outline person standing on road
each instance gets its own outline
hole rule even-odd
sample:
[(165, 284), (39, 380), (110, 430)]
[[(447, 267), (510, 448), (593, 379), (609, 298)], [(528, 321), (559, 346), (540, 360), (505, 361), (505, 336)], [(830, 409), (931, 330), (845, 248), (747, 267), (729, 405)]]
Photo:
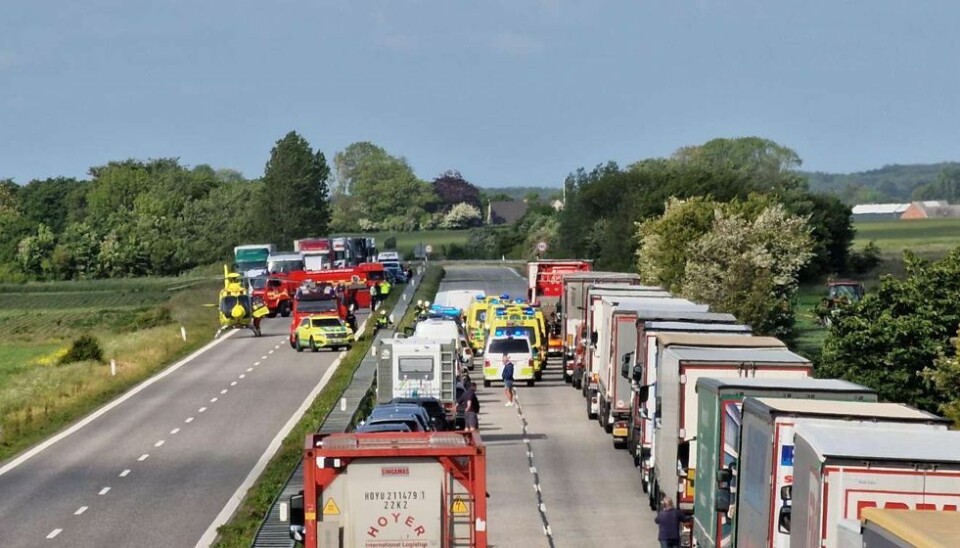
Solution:
[(501, 376), (504, 383), (507, 400), (505, 406), (509, 407), (513, 405), (514, 365), (509, 355), (504, 355), (503, 359), (504, 365)]
[(657, 514), (655, 521), (659, 527), (659, 531), (658, 538), (661, 548), (678, 548), (680, 544), (680, 523), (687, 520), (681, 511), (675, 507), (672, 498), (664, 496), (662, 500), (662, 508)]
[(480, 405), (476, 393), (476, 384), (469, 381), (465, 383), (465, 390), (457, 400), (458, 406), (464, 413), (465, 431), (472, 432), (478, 430), (478, 414)]
[(378, 284), (374, 283), (369, 287), (370, 297), (370, 303), (371, 311), (375, 311), (377, 307), (378, 297)]

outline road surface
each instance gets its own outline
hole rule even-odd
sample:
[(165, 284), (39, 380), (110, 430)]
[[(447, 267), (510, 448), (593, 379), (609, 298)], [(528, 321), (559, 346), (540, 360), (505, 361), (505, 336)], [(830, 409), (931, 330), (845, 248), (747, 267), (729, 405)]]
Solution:
[[(640, 492), (640, 475), (626, 452), (613, 447), (611, 438), (597, 423), (586, 419), (586, 404), (580, 393), (564, 383), (557, 360), (549, 365), (542, 380), (533, 387), (516, 386), (519, 407), (504, 407), (505, 397), (501, 387), (479, 388), (481, 406), (480, 423), (481, 435), (488, 448), (488, 527), (491, 546), (501, 548), (551, 546), (577, 548), (630, 546), (635, 547), (658, 547), (657, 529), (645, 495)], [(478, 289), (490, 294), (504, 293), (526, 297), (526, 281), (509, 268), (448, 266), (441, 290)]]
[(329, 351), (296, 353), (287, 342), (289, 319), (264, 319), (261, 338), (255, 338), (249, 331), (235, 332), (177, 368), (176, 364), (152, 382), (76, 430), (39, 450), (26, 453), (26, 461), (13, 460), (0, 469), (0, 546), (6, 548), (48, 546), (95, 547), (113, 546), (188, 547), (213, 540), (211, 526), (222, 512), (293, 415), (325, 383), (332, 364), (340, 354)]

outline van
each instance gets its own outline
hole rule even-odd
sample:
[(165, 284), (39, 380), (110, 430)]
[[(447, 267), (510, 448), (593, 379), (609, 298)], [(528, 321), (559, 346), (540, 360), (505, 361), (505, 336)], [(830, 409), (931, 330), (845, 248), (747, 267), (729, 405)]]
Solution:
[(514, 382), (526, 381), (528, 386), (533, 386), (535, 379), (532, 348), (529, 340), (525, 337), (517, 337), (507, 336), (501, 337), (491, 336), (488, 340), (484, 352), (484, 386), (489, 387), (494, 380), (500, 382), (504, 363), (503, 359), (505, 355), (509, 355), (514, 365)]

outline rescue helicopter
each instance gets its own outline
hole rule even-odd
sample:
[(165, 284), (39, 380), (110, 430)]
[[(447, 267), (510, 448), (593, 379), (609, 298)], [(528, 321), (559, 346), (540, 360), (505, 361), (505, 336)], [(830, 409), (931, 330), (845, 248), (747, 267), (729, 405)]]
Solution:
[(228, 267), (224, 264), (224, 288), (220, 290), (218, 308), (220, 327), (216, 333), (215, 338), (219, 337), (224, 331), (231, 329), (250, 329), (257, 337), (261, 336), (260, 322), (263, 317), (269, 315), (269, 310), (260, 296), (251, 297), (239, 273), (229, 271)]

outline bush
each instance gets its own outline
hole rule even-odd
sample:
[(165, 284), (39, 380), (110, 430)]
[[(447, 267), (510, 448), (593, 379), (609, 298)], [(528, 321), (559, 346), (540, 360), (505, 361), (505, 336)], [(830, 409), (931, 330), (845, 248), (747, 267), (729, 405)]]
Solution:
[(879, 266), (881, 262), (881, 256), (880, 249), (872, 239), (861, 251), (856, 251), (850, 254), (848, 261), (851, 273), (858, 275), (862, 275), (867, 273)]
[(395, 236), (391, 236), (386, 238), (384, 244), (384, 250), (393, 250), (397, 249), (397, 240)]
[(61, 364), (83, 361), (92, 361), (103, 362), (103, 349), (98, 339), (90, 335), (82, 335), (74, 340), (70, 348), (60, 361)]

